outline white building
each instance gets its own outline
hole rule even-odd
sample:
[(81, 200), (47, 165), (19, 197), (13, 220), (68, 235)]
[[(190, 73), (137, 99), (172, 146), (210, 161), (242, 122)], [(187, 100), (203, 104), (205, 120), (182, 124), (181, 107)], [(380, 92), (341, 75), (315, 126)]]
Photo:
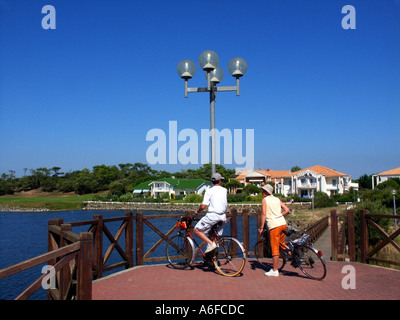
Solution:
[(358, 190), (358, 183), (351, 183), (351, 176), (319, 165), (314, 166), (294, 172), (290, 172), (290, 170), (255, 170), (241, 173), (237, 176), (237, 180), (245, 185), (250, 183), (261, 186), (268, 182), (272, 182), (275, 190), (274, 192), (282, 194), (286, 196), (290, 194), (296, 194), (302, 197), (310, 197), (313, 192), (319, 191), (324, 192), (330, 196), (334, 194), (342, 194), (346, 191), (349, 191), (350, 187), (357, 188)]
[(163, 194), (167, 193), (170, 197), (174, 194), (175, 195), (187, 195), (192, 193), (201, 194), (207, 189), (212, 186), (211, 182), (201, 179), (185, 179), (166, 178), (158, 180), (153, 180), (141, 183), (134, 188), (133, 193), (149, 195), (155, 198)]
[(392, 169), (372, 176), (372, 189), (376, 188), (375, 187), (375, 181), (374, 181), (376, 178), (376, 185), (385, 181), (386, 181), (391, 178), (400, 178), (400, 167), (398, 168)]

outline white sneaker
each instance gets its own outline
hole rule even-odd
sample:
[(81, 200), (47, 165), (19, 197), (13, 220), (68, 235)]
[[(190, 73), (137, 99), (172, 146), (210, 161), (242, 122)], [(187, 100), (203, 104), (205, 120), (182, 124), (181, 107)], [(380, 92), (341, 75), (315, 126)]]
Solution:
[(206, 253), (210, 252), (218, 247), (217, 246), (217, 245), (214, 241), (212, 244), (208, 244), (206, 249), (205, 252)]
[(267, 276), (278, 277), (279, 275), (279, 271), (277, 270), (273, 271), (275, 270), (271, 269), (267, 272), (265, 272), (266, 277)]

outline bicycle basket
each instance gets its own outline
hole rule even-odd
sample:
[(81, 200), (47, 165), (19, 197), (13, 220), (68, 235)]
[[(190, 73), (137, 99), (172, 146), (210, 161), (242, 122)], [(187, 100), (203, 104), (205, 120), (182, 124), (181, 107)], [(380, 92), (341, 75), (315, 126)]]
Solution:
[(303, 245), (309, 242), (311, 242), (311, 236), (307, 234), (304, 234), (294, 242), (298, 245)]
[(176, 227), (181, 230), (185, 230), (189, 228), (192, 222), (192, 219), (188, 217), (184, 217), (186, 218), (182, 218), (176, 222)]

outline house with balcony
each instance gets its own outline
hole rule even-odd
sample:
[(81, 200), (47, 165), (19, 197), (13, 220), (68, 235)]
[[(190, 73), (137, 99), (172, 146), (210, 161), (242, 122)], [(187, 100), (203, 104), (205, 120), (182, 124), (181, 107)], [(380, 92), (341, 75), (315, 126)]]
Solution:
[(141, 183), (134, 188), (133, 193), (138, 194), (150, 196), (156, 198), (167, 192), (170, 198), (174, 195), (188, 195), (192, 193), (201, 194), (207, 189), (212, 186), (211, 182), (201, 179), (184, 179), (166, 178), (156, 180), (151, 180)]
[(327, 193), (330, 196), (334, 194), (342, 194), (351, 188), (349, 187), (358, 188), (358, 183), (351, 183), (351, 176), (329, 168), (324, 167), (320, 165), (314, 166), (294, 172), (287, 170), (256, 170), (239, 173), (236, 179), (244, 185), (252, 183), (258, 186), (261, 186), (268, 182), (272, 183), (274, 185), (275, 193), (279, 193), (285, 196), (292, 194), (296, 194), (302, 197), (310, 197), (315, 192), (319, 191)]
[(375, 181), (377, 185), (392, 178), (400, 178), (400, 167), (398, 168), (393, 169), (377, 174), (372, 176), (372, 189), (376, 188), (375, 187)]
[(328, 168), (318, 165), (301, 170), (292, 173), (292, 193), (297, 194), (301, 197), (310, 197), (313, 192), (317, 192), (319, 191), (324, 192), (330, 196), (336, 194), (342, 194), (350, 190), (351, 187), (358, 188), (358, 183), (352, 183), (350, 175)]

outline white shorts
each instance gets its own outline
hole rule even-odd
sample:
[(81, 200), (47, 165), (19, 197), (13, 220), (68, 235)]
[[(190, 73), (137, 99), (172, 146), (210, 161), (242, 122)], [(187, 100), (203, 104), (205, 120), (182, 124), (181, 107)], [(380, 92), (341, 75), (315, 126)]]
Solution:
[(208, 234), (209, 233), (211, 228), (218, 222), (222, 222), (221, 226), (219, 227), (217, 232), (218, 236), (222, 236), (224, 227), (226, 223), (226, 214), (207, 213), (204, 217), (200, 219), (200, 221), (196, 224), (195, 228), (200, 231), (206, 234)]

